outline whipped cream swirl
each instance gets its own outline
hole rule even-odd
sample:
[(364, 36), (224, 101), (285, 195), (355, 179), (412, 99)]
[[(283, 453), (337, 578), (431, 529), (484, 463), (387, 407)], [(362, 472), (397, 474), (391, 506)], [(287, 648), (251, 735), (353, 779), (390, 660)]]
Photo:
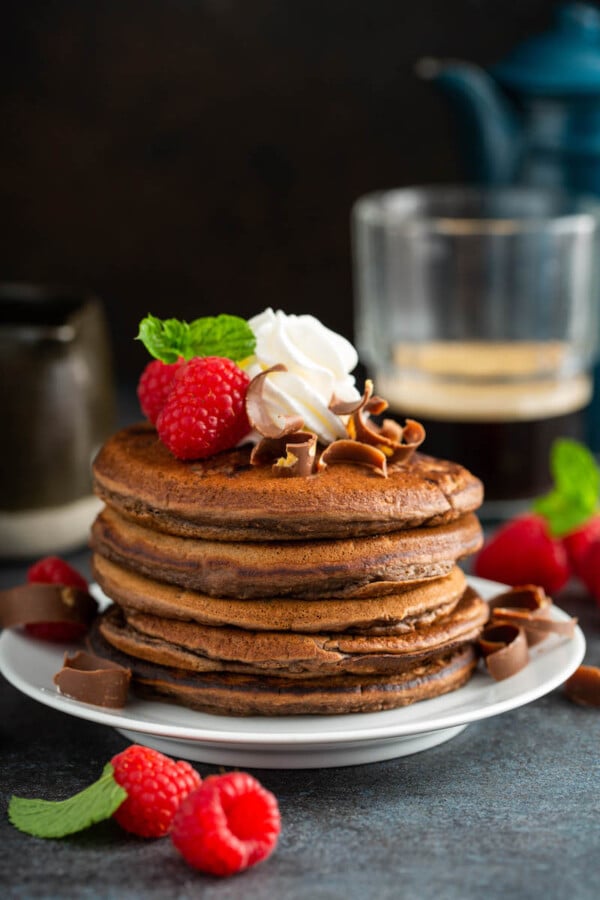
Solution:
[(274, 420), (281, 416), (301, 416), (306, 429), (315, 432), (321, 442), (328, 443), (346, 436), (344, 420), (330, 410), (329, 406), (334, 398), (339, 401), (359, 401), (361, 396), (355, 386), (355, 378), (350, 374), (358, 362), (357, 352), (349, 341), (326, 327), (316, 318), (310, 315), (287, 315), (282, 311), (269, 308), (248, 321), (256, 339), (256, 354), (239, 364), (251, 378), (277, 364), (283, 364), (287, 371), (271, 372), (266, 378), (263, 396), (268, 412)]

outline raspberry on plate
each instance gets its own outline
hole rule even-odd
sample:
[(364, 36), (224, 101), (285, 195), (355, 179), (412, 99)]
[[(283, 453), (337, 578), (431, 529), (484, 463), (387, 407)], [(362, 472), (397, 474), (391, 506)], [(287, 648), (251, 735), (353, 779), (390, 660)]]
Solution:
[(56, 556), (48, 556), (39, 560), (28, 569), (27, 576), (27, 582), (32, 583), (62, 584), (88, 591), (88, 583), (84, 577), (64, 560)]
[(154, 426), (164, 405), (172, 387), (173, 381), (176, 374), (185, 363), (182, 357), (176, 363), (165, 363), (157, 359), (148, 363), (140, 377), (137, 388), (137, 395), (143, 413)]
[(201, 871), (220, 876), (232, 875), (264, 860), (274, 851), (281, 828), (280, 814), (276, 798), (253, 777), (245, 772), (232, 772), (221, 776), (210, 776), (182, 802), (174, 818), (171, 829), (171, 839), (188, 863)]
[[(48, 556), (39, 560), (28, 569), (26, 580), (30, 583), (59, 584), (77, 588), (83, 591), (88, 591), (88, 583), (84, 577), (64, 560), (56, 556)], [(85, 633), (87, 629), (85, 624), (73, 622), (39, 622), (26, 624), (25, 629), (31, 636), (44, 640), (62, 642), (69, 642), (79, 640)]]
[(245, 408), (245, 399), (249, 376), (231, 360), (219, 357), (192, 358), (176, 373), (170, 392), (156, 423), (159, 437), (175, 456), (181, 459), (201, 459), (233, 447), (251, 430)]
[(134, 744), (112, 758), (113, 776), (116, 782), (126, 790), (128, 796), (112, 815), (125, 830), (140, 836), (150, 838), (164, 836), (169, 829), (177, 809), (184, 798), (201, 784), (200, 775), (185, 761), (175, 761), (153, 749)]

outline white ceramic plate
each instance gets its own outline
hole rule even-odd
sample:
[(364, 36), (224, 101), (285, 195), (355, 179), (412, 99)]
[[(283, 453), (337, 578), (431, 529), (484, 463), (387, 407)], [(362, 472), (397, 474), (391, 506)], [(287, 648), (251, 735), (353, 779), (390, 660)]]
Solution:
[[(502, 713), (533, 701), (562, 684), (582, 662), (586, 641), (577, 627), (572, 641), (551, 636), (531, 650), (531, 661), (523, 671), (501, 682), (494, 682), (484, 671), (477, 671), (467, 685), (455, 692), (400, 709), (375, 713), (332, 716), (260, 717), (225, 717), (205, 714), (171, 704), (132, 699), (124, 711), (110, 711), (61, 696), (53, 684), (52, 677), (62, 666), (65, 646), (44, 643), (28, 637), (19, 629), (5, 630), (0, 639), (0, 671), (18, 690), (44, 704), (77, 717), (114, 727), (131, 741), (148, 745), (168, 754), (220, 765), (262, 768), (310, 768), (351, 765), (393, 758), (421, 751), (450, 739), (472, 722)], [(501, 585), (473, 577), (468, 580), (483, 597), (488, 598), (499, 592)], [(568, 619), (564, 612), (555, 607), (556, 619)]]

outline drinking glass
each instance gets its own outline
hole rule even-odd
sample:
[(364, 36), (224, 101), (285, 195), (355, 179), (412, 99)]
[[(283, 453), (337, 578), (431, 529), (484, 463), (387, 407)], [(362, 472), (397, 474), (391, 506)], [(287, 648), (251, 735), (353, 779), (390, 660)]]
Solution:
[(363, 196), (354, 206), (352, 218), (355, 289), (355, 329), (359, 352), (375, 382), (375, 391), (386, 398), (396, 416), (418, 418), (427, 430), (424, 452), (462, 463), (484, 481), (486, 501), (483, 512), (493, 518), (511, 515), (550, 487), (549, 452), (555, 437), (586, 438), (586, 415), (592, 396), (592, 367), (598, 351), (598, 260), (599, 216), (595, 203), (558, 192), (524, 188), (490, 189), (439, 186), (385, 191)]
[(0, 286), (0, 414), (2, 426), (0, 445), (0, 558), (26, 558), (69, 551), (86, 542), (90, 525), (100, 505), (92, 493), (91, 459), (114, 426), (114, 391), (109, 338), (101, 301), (70, 289), (27, 284), (4, 284)]

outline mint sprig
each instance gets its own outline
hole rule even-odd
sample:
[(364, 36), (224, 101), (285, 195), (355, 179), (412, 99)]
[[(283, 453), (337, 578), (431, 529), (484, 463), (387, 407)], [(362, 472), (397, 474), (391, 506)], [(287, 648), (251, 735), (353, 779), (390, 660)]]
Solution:
[(563, 438), (555, 441), (552, 447), (550, 457), (550, 467), (555, 486), (549, 493), (535, 501), (533, 509), (545, 518), (553, 536), (560, 537), (575, 530), (584, 524), (598, 509), (600, 497), (600, 471), (592, 453), (582, 444), (571, 439)]
[(127, 792), (114, 780), (112, 764), (108, 763), (97, 781), (74, 796), (62, 801), (50, 801), (12, 797), (8, 809), (8, 817), (12, 824), (21, 831), (40, 838), (60, 838), (80, 831), (111, 816), (127, 797)]
[(181, 357), (188, 360), (194, 357), (219, 356), (227, 358), (237, 362), (253, 354), (256, 343), (255, 336), (247, 322), (238, 316), (224, 314), (214, 317), (202, 317), (189, 323), (176, 319), (161, 319), (150, 314), (141, 321), (136, 339), (141, 341), (151, 355), (165, 363), (174, 363)]

